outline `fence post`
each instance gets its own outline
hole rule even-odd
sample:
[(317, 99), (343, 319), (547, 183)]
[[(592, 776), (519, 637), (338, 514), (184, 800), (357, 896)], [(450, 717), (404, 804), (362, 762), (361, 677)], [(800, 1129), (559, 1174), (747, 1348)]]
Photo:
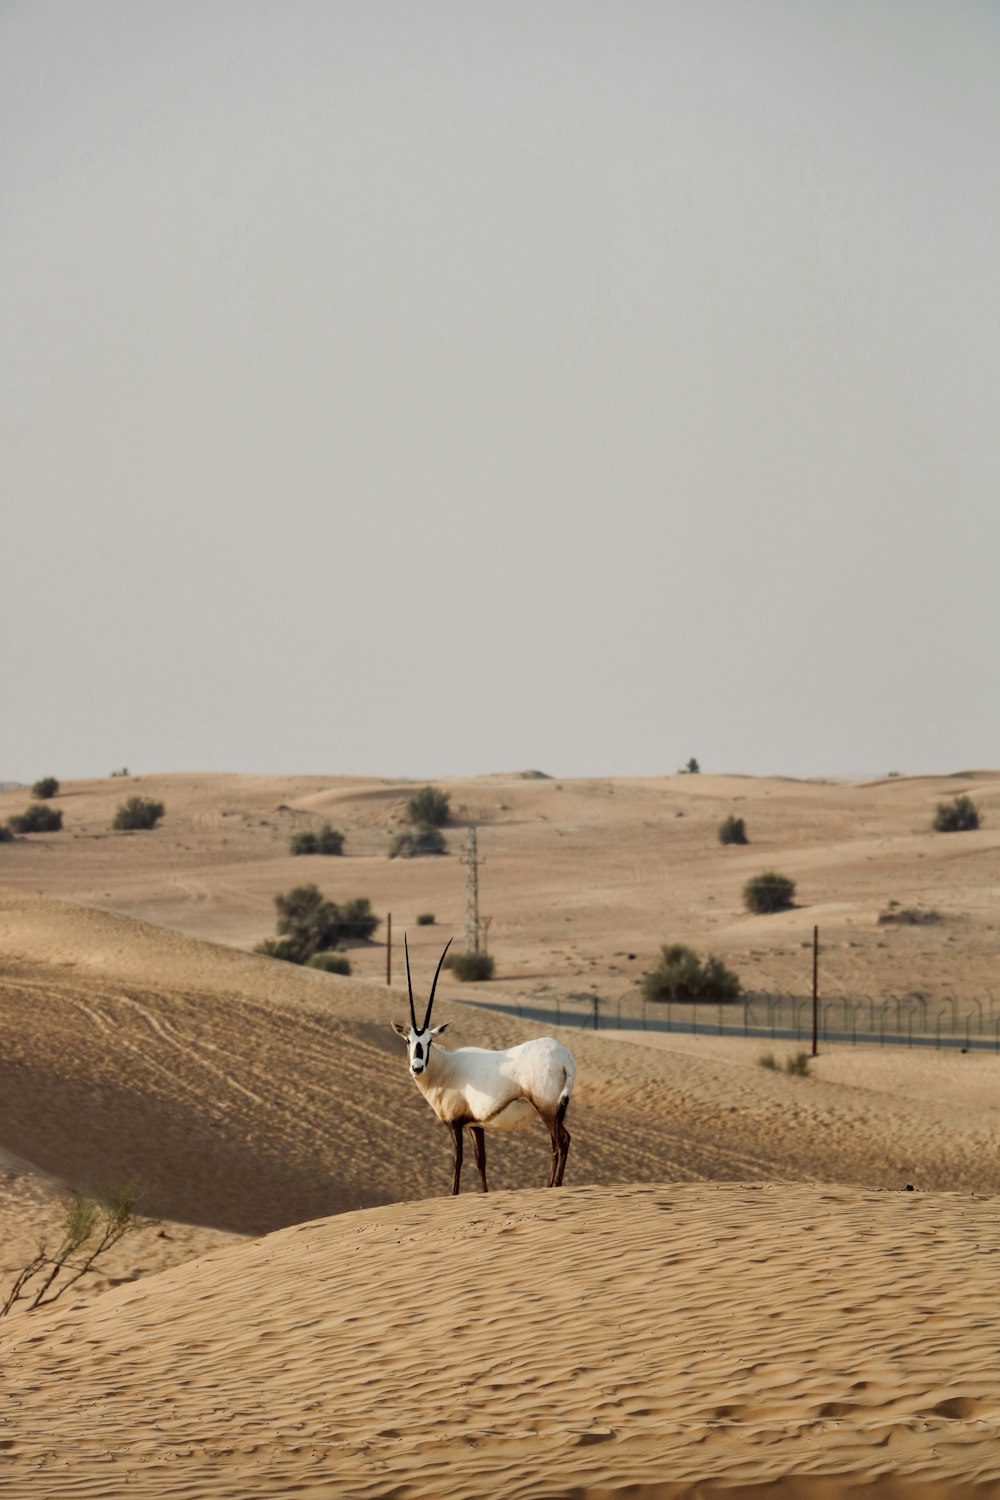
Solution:
[(818, 926), (813, 927), (813, 957), (812, 980), (812, 1015), (813, 1019), (812, 1036), (812, 1057), (818, 1056), (818, 954), (819, 950), (818, 937)]
[(391, 986), (392, 946), (392, 915), (390, 911), (387, 916), (387, 937), (386, 960), (386, 982), (387, 986)]

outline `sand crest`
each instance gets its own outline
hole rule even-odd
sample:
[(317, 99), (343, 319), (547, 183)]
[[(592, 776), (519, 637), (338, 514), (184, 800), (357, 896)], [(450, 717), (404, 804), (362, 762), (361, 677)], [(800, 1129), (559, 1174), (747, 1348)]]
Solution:
[(2, 1344), (5, 1392), (0, 1493), (13, 1496), (249, 1497), (292, 1493), (312, 1497), (590, 1497), (776, 1493), (832, 1496), (868, 1493), (961, 1495), (1000, 1493), (1000, 1220), (995, 1203), (970, 1197), (768, 1185), (712, 1184), (529, 1191), (385, 1207), (294, 1227), (106, 1295), (80, 1312), (50, 1313)]

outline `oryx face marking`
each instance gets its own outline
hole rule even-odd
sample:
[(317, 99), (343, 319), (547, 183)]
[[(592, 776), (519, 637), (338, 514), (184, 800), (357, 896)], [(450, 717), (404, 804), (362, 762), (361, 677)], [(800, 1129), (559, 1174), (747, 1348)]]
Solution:
[(432, 1038), (445, 1030), (448, 1022), (432, 1029), (429, 1024), (438, 978), (451, 941), (446, 945), (437, 966), (422, 1026), (418, 1027), (415, 1013), (406, 936), (404, 935), (404, 948), (406, 955), (406, 965), (411, 1025), (409, 1030), (394, 1022), (393, 1029), (407, 1042), (409, 1070), (412, 1077), (416, 1078), (422, 1074), (428, 1065)]

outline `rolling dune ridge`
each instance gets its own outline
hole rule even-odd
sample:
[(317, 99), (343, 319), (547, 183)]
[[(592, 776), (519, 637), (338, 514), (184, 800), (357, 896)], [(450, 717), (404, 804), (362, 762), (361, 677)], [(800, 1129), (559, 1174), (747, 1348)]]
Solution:
[[(549, 1143), (543, 1128), (488, 1140), (491, 1195), (482, 1197), (468, 1161), (462, 1198), (450, 1199), (451, 1142), (414, 1087), (389, 1021), (406, 1015), (405, 986), (385, 987), (382, 939), (350, 953), (357, 977), (319, 974), (244, 951), (273, 927), (273, 894), (311, 879), (337, 900), (364, 894), (410, 932), (416, 985), (423, 994), (444, 938), (461, 927), (463, 870), (456, 859), (388, 862), (384, 847), (408, 792), (404, 784), (234, 777), (143, 778), (139, 789), (167, 801), (164, 828), (135, 837), (106, 832), (120, 784), (69, 784), (64, 834), (0, 846), (0, 1197), (5, 1287), (56, 1224), (65, 1186), (132, 1183), (158, 1224), (125, 1241), (60, 1303), (1, 1321), (0, 1494), (16, 1497), (339, 1497), (692, 1500), (705, 1495), (940, 1500), (1000, 1494), (1000, 1055), (825, 1045), (806, 1079), (760, 1068), (761, 1042), (735, 1037), (557, 1029), (578, 1060), (566, 1189), (545, 1193)], [(826, 971), (906, 990), (985, 992), (995, 967), (1000, 845), (992, 817), (978, 834), (938, 840), (918, 827), (926, 803), (969, 786), (982, 806), (999, 805), (1000, 779), (983, 772), (963, 779), (850, 787), (699, 777), (622, 784), (500, 777), (447, 785), (470, 818), (479, 815), (499, 979), (474, 991), (443, 975), (434, 1018), (452, 1023), (445, 1043), (501, 1046), (550, 1030), (459, 1000), (519, 999), (631, 984), (663, 940), (694, 940), (779, 981), (803, 968), (802, 939), (823, 912)], [(745, 870), (787, 867), (814, 904), (768, 920), (741, 914), (737, 893)], [(346, 859), (289, 859), (288, 830), (328, 816), (349, 835)], [(773, 828), (771, 846), (729, 851), (712, 842), (718, 818), (732, 807)], [(939, 910), (934, 926), (885, 930), (876, 918), (887, 897)], [(436, 911), (436, 927), (415, 927), (420, 910)], [(4, 791), (0, 816), (25, 797)]]

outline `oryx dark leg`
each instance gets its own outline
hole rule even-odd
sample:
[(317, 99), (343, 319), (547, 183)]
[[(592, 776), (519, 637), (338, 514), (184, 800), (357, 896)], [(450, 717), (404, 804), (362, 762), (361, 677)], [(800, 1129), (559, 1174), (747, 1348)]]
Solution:
[(564, 1124), (564, 1119), (569, 1102), (567, 1098), (560, 1106), (551, 1126), (551, 1134), (553, 1154), (553, 1164), (548, 1186), (561, 1186), (563, 1178), (571, 1137)]
[(474, 1154), (475, 1163), (479, 1171), (481, 1179), (483, 1193), (487, 1192), (485, 1133), (481, 1126), (471, 1126), (471, 1133), (473, 1138)]
[(454, 1175), (452, 1195), (460, 1194), (460, 1180), (463, 1158), (463, 1122), (451, 1121), (450, 1126), (453, 1135), (454, 1155)]

